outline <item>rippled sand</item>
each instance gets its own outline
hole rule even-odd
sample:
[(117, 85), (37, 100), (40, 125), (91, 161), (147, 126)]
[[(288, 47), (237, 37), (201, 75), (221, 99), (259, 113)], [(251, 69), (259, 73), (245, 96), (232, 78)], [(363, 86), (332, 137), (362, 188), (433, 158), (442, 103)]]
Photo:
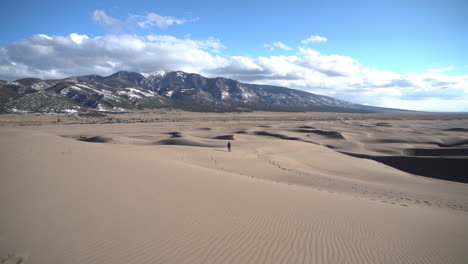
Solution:
[[(419, 176), (397, 169), (403, 162), (389, 166), (374, 160), (353, 157), (364, 154), (367, 158), (398, 157), (422, 166), (435, 166), (433, 170), (441, 169), (454, 160), (467, 161), (468, 121), (464, 115), (437, 115), (427, 116), (278, 113), (222, 114), (168, 113), (158, 114), (110, 115), (106, 117), (84, 119), (62, 116), (59, 124), (55, 121), (58, 116), (0, 116), (0, 226), (0, 260), (22, 258), (23, 263), (316, 263), (467, 263), (468, 219), (468, 184)], [(462, 181), (463, 176), (456, 176), (463, 164), (452, 173), (448, 167), (446, 179)], [(227, 152), (226, 145), (230, 140), (233, 152)]]

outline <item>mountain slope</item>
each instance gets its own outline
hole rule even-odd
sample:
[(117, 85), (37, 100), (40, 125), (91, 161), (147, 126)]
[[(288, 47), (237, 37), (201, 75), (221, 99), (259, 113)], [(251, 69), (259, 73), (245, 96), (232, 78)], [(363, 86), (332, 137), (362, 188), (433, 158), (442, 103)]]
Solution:
[(329, 97), (283, 87), (241, 83), (235, 80), (220, 77), (214, 78), (207, 78), (200, 75), (178, 71), (170, 72), (160, 72), (152, 74), (143, 74), (132, 72), (122, 71), (108, 76), (90, 75), (74, 77), (56, 80), (44, 80), (32, 78), (21, 79), (13, 82), (0, 81), (0, 111), (7, 112), (23, 111), (32, 112), (57, 112), (86, 111), (94, 109), (101, 111), (121, 111), (139, 109), (173, 108), (196, 111), (247, 111), (256, 110), (279, 111), (322, 111), (345, 112), (365, 112), (386, 110), (382, 108), (377, 108), (355, 104)]

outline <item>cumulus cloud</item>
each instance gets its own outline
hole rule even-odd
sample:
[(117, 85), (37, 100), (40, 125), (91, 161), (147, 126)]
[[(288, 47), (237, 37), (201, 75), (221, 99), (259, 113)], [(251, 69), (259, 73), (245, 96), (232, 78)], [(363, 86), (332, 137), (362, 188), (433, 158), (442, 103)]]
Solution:
[(69, 35), (70, 39), (77, 44), (81, 44), (88, 39), (90, 38), (86, 35), (82, 35), (75, 33), (73, 33)]
[(281, 42), (275, 42), (271, 44), (264, 44), (264, 48), (265, 47), (271, 50), (272, 51), (278, 48), (278, 49), (287, 50), (291, 50), (292, 48), (288, 46)]
[(223, 59), (213, 55), (218, 50), (223, 47), (219, 40), (212, 38), (205, 40), (180, 39), (165, 35), (149, 35), (145, 36), (125, 35), (112, 35), (101, 37), (90, 38), (85, 35), (71, 34), (67, 36), (56, 36), (38, 35), (10, 44), (5, 45), (0, 48), (0, 79), (6, 79), (10, 80), (24, 77), (59, 78), (74, 75), (91, 74), (95, 73), (105, 75), (121, 70), (127, 70), (143, 72), (148, 72), (160, 69), (175, 70), (182, 70), (196, 72), (218, 66)]
[(302, 44), (306, 45), (312, 43), (316, 43), (325, 42), (329, 40), (325, 37), (317, 35), (313, 35), (308, 38), (301, 41)]
[(225, 47), (220, 40), (213, 38), (199, 40), (188, 38), (179, 38), (168, 35), (156, 35), (152, 34), (143, 36), (124, 34), (93, 37), (73, 33), (67, 36), (51, 36), (40, 34), (12, 43), (6, 44), (0, 47), (0, 79), (13, 80), (26, 77), (57, 78), (89, 74), (109, 75), (120, 70), (126, 70), (140, 72), (153, 72), (159, 70), (180, 70), (197, 73), (210, 77), (222, 76), (246, 82), (284, 86), (308, 91), (358, 103), (389, 107), (426, 110), (468, 111), (468, 75), (458, 76), (447, 75), (440, 71), (430, 71), (420, 74), (412, 73), (400, 74), (389, 71), (379, 71), (367, 68), (355, 59), (347, 56), (334, 54), (323, 54), (310, 48), (299, 48), (296, 54), (288, 56), (249, 57), (245, 56), (221, 56), (218, 52)]
[(141, 29), (147, 29), (157, 27), (161, 29), (165, 29), (173, 25), (180, 25), (190, 21), (195, 21), (196, 19), (189, 20), (181, 18), (177, 18), (170, 16), (163, 16), (156, 13), (151, 12), (145, 15), (130, 14), (126, 20), (120, 20), (109, 15), (105, 11), (101, 10), (95, 10), (92, 14), (91, 18), (95, 22), (103, 26), (107, 30), (113, 33), (119, 33), (123, 32), (128, 29), (140, 28)]
[(350, 76), (355, 75), (360, 71), (359, 65), (356, 60), (350, 57), (339, 55), (321, 55), (318, 51), (310, 49), (298, 48), (301, 54), (303, 59), (301, 63), (305, 67), (314, 69), (326, 75), (331, 77), (342, 76)]

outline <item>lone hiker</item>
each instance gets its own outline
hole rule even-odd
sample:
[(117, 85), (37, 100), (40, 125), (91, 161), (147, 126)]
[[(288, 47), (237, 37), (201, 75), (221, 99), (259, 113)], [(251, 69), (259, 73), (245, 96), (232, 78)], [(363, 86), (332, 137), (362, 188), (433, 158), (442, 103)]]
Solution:
[(227, 144), (228, 152), (231, 152), (231, 144), (229, 141)]

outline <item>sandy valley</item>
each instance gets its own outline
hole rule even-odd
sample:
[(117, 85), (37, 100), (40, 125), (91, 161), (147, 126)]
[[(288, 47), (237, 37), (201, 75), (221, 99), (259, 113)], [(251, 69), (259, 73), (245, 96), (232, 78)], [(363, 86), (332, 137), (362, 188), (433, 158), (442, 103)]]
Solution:
[[(104, 116), (0, 115), (0, 263), (54, 263), (388, 263), (468, 263), (466, 244), (468, 238), (468, 115), (446, 114), (351, 114), (329, 113), (206, 113), (159, 112), (155, 113), (109, 114)], [(232, 143), (232, 153), (226, 150), (227, 141)]]

